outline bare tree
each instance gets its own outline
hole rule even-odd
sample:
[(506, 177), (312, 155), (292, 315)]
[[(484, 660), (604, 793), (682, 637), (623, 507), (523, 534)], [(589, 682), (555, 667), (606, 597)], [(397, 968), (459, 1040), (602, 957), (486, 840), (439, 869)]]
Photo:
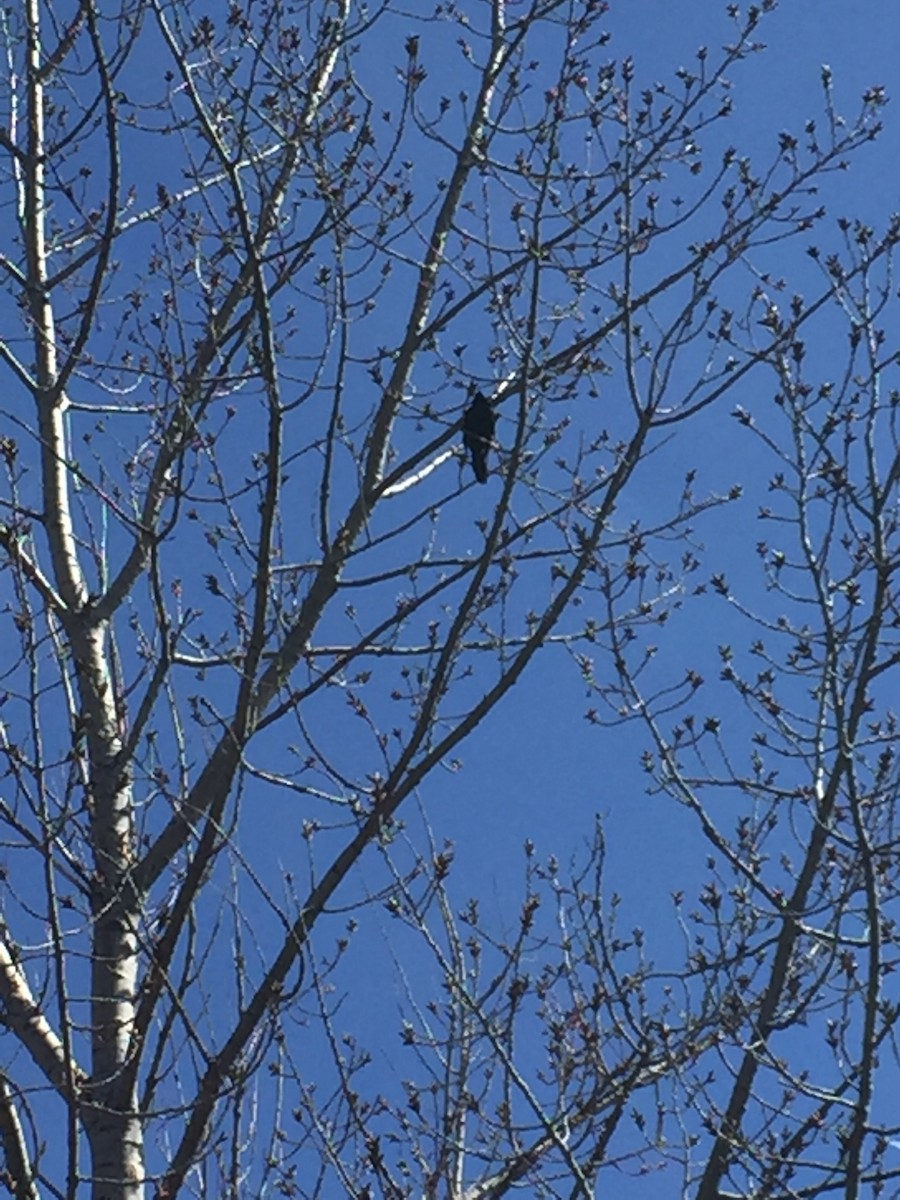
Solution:
[[(795, 1196), (894, 1194), (900, 1170), (892, 1140), (899, 1128), (889, 1100), (896, 1079), (898, 999), (892, 976), (897, 963), (897, 843), (900, 794), (894, 702), (900, 651), (897, 574), (900, 567), (898, 393), (884, 385), (897, 357), (887, 334), (895, 304), (894, 261), (900, 223), (895, 216), (882, 236), (858, 221), (841, 220), (845, 246), (826, 258), (810, 250), (825, 279), (835, 281), (844, 330), (837, 354), (819, 337), (814, 357), (793, 322), (760, 289), (733, 333), (746, 348), (755, 341), (760, 321), (789, 342), (767, 355), (775, 392), (752, 410), (734, 410), (739, 427), (764, 447), (771, 469), (760, 495), (758, 557), (765, 584), (750, 602), (733, 593), (724, 573), (712, 577), (713, 591), (750, 623), (747, 641), (718, 646), (721, 686), (701, 714), (696, 678), (686, 684), (691, 700), (645, 686), (627, 666), (606, 701), (635, 706), (652, 734), (647, 766), (662, 790), (693, 812), (711, 849), (710, 872), (684, 933), (700, 992), (715, 997), (727, 1019), (719, 1033), (718, 1061), (690, 1073), (687, 1093), (711, 1140), (695, 1175), (698, 1200), (728, 1195)], [(615, 638), (623, 664), (632, 656)]]
[[(757, 165), (725, 142), (731, 73), (757, 50), (758, 9), (733, 16), (730, 45), (649, 87), (629, 58), (606, 60), (605, 3), (552, 0), (439, 7), (419, 20), (348, 0), (207, 9), (184, 0), (75, 1), (51, 7), (32, 0), (5, 19), (3, 322), (4, 602), (8, 631), (2, 728), (4, 865), (0, 997), (11, 1049), (0, 1082), (0, 1126), (9, 1188), (18, 1196), (262, 1195), (499, 1197), (527, 1180), (536, 1194), (590, 1195), (599, 1172), (643, 1171), (674, 1158), (705, 1200), (736, 1186), (772, 1196), (875, 1186), (888, 1134), (871, 1150), (873, 1080), (896, 1014), (878, 993), (892, 933), (879, 915), (892, 877), (892, 719), (869, 712), (898, 655), (888, 640), (897, 609), (890, 555), (898, 468), (879, 433), (894, 411), (880, 396), (881, 322), (895, 234), (848, 229), (848, 257), (824, 260), (820, 287), (782, 313), (757, 279), (773, 246), (804, 246), (824, 211), (816, 190), (877, 132), (882, 93), (868, 93), (856, 119), (839, 120), (826, 77), (822, 121)], [(428, 842), (426, 783), (525, 675), (537, 652), (567, 652), (601, 699), (590, 719), (643, 717), (654, 741), (646, 769), (700, 820), (714, 863), (681, 969), (664, 977), (602, 899), (603, 833), (572, 881), (528, 847), (521, 915), (506, 935), (483, 924), (476, 899), (458, 914), (449, 895), (453, 848)], [(771, 678), (750, 679), (729, 650), (724, 673), (762, 728), (753, 775), (743, 774), (717, 718), (665, 720), (683, 697), (655, 672), (637, 632), (666, 622), (696, 564), (688, 532), (703, 512), (740, 496), (658, 491), (628, 499), (656, 450), (766, 365), (776, 370), (786, 436), (748, 415), (746, 426), (785, 462), (775, 479), (797, 542), (759, 550), (775, 587), (789, 585), (792, 616), (771, 622)], [(411, 979), (402, 1042), (416, 1067), (395, 1096), (364, 1081), (370, 1048), (341, 1029), (331, 989), (357, 950), (345, 911), (381, 903), (441, 983), (433, 997)], [(838, 300), (852, 318), (851, 356), (836, 385), (806, 382), (803, 331)], [(826, 1026), (842, 1081), (795, 1076), (771, 1047), (776, 1030), (811, 1019)], [(484, 488), (475, 487), (462, 453), (463, 412), (480, 391), (497, 417)], [(733, 833), (709, 813), (704, 787), (725, 787), (751, 800)], [(781, 868), (764, 857), (788, 819), (799, 848)], [(776, 1127), (776, 1087), (796, 1094), (793, 1124)], [(839, 1125), (841, 1153), (824, 1162), (819, 1143)], [(790, 763), (790, 783), (774, 782), (774, 758)]]

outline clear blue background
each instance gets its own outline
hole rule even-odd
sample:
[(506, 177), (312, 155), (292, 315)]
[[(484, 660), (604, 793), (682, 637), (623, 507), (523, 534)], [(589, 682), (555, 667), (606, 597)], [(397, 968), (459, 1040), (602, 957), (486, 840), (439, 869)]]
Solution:
[[(459, 770), (449, 764), (429, 776), (418, 797), (438, 844), (451, 839), (456, 853), (449, 888), (457, 908), (471, 895), (480, 897), (486, 924), (514, 928), (521, 899), (523, 842), (534, 841), (539, 858), (584, 859), (598, 813), (604, 821), (608, 850), (608, 887), (622, 894), (622, 927), (644, 926), (650, 958), (670, 967), (682, 954), (673, 937), (672, 891), (697, 892), (704, 876), (706, 849), (692, 817), (667, 797), (649, 794), (639, 759), (649, 740), (638, 722), (599, 730), (584, 718), (595, 702), (565, 651), (549, 648), (461, 749)], [(759, 27), (768, 49), (732, 70), (734, 115), (712, 142), (770, 162), (782, 129), (799, 134), (808, 117), (822, 122), (821, 67), (831, 65), (837, 110), (855, 116), (866, 87), (894, 84), (900, 41), (900, 11), (890, 2), (839, 3), (835, 0), (788, 0)], [(697, 466), (696, 495), (742, 486), (743, 499), (697, 520), (695, 539), (704, 546), (702, 578), (722, 570), (741, 598), (766, 610), (772, 604), (753, 548), (761, 536), (756, 510), (766, 499), (770, 464), (729, 414), (738, 402), (768, 421), (775, 380), (759, 370), (639, 470), (616, 521), (658, 513), (678, 501), (686, 470)], [(404, 939), (396, 922), (377, 906), (352, 911), (361, 926), (338, 980), (347, 992), (337, 1024), (374, 1043), (371, 1090), (392, 1090), (405, 1071), (397, 1056), (404, 992), (391, 956), (402, 957), (413, 992), (440, 994), (438, 973)], [(613, 0), (608, 14), (610, 59), (634, 58), (636, 89), (666, 80), (682, 65), (693, 69), (698, 45), (716, 50), (734, 31), (720, 3)], [(657, 677), (675, 680), (694, 667), (708, 680), (694, 702), (699, 717), (716, 712), (739, 723), (733, 708), (723, 708), (715, 647), (725, 641), (742, 648), (754, 635), (718, 596), (690, 594), (666, 628), (640, 636), (659, 643)], [(894, 102), (884, 112), (886, 128), (877, 141), (856, 156), (849, 171), (830, 175), (821, 192), (829, 217), (811, 238), (826, 251), (838, 241), (837, 217), (859, 217), (881, 228), (897, 205), (898, 111)], [(413, 31), (420, 35), (419, 57), (429, 73), (421, 94), (423, 103), (455, 88), (456, 32), (448, 23), (420, 22), (410, 12), (378, 24), (359, 64), (380, 105), (399, 107), (403, 84), (392, 68), (405, 62), (404, 37)], [(299, 832), (304, 813), (295, 795), (249, 785), (244, 799), (239, 845), (263, 875), (275, 864), (295, 876), (298, 894), (306, 891), (305, 849)], [(476, 554), (481, 543), (475, 522), (490, 513), (501, 483), (496, 477), (452, 508), (457, 548)], [(156, 150), (129, 164), (142, 203), (146, 202), (167, 170), (174, 191), (179, 173), (162, 140), (144, 142)], [(822, 378), (841, 373), (844, 347), (826, 316), (808, 340), (808, 352)], [(773, 253), (772, 267), (789, 281), (784, 295), (814, 287), (815, 273), (799, 242)], [(351, 908), (366, 889), (376, 893), (386, 882), (379, 856), (370, 850), (354, 883), (336, 898)], [(246, 917), (263, 944), (274, 944), (281, 933), (252, 887), (242, 889)], [(278, 727), (251, 749), (250, 758), (276, 771), (285, 738)], [(424, 155), (414, 163), (413, 188), (424, 190), (447, 170), (448, 159)], [(659, 258), (652, 252), (639, 268), (658, 277), (680, 262), (677, 236)], [(312, 941), (322, 953), (343, 932), (349, 913), (322, 922)], [(665, 1171), (655, 1183), (638, 1182), (641, 1197), (671, 1197), (675, 1183)], [(339, 832), (318, 839), (316, 855), (320, 871), (348, 834)], [(181, 567), (211, 611), (216, 611), (187, 549)], [(211, 986), (230, 987), (229, 951), (223, 942)], [(434, 486), (436, 496), (456, 485), (456, 466), (449, 463)], [(419, 845), (421, 820), (411, 803), (401, 815)], [(724, 796), (723, 822), (730, 827), (743, 798)], [(610, 388), (586, 414), (585, 423), (617, 400)], [(325, 728), (331, 698), (313, 704), (311, 719)], [(408, 301), (410, 275), (398, 274), (397, 292)], [(399, 334), (384, 314), (384, 341), (392, 345)], [(474, 18), (484, 20), (487, 6), (471, 3)], [(473, 351), (467, 367), (488, 370)], [(439, 388), (439, 381), (415, 379), (419, 388)], [(139, 78), (126, 87), (139, 100)], [(365, 592), (353, 597), (364, 615)], [(481, 331), (472, 329), (472, 345), (477, 349)], [(199, 739), (191, 758), (203, 759)], [(291, 469), (302, 481), (303, 462)], [(482, 670), (494, 670), (487, 655)]]

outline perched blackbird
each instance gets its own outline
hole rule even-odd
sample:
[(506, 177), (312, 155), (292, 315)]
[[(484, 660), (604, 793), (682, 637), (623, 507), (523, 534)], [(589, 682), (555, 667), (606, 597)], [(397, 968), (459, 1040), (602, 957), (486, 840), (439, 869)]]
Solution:
[(495, 414), (488, 400), (481, 392), (477, 392), (465, 412), (463, 420), (463, 439), (465, 448), (469, 451), (475, 477), (479, 483), (486, 483), (488, 475), (487, 464), (488, 451), (492, 443), (496, 419)]

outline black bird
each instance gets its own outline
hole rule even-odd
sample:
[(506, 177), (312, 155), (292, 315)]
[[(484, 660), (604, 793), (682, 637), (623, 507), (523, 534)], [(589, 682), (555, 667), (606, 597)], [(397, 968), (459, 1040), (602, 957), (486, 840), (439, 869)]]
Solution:
[(472, 467), (478, 483), (486, 483), (488, 478), (487, 461), (488, 451), (492, 445), (496, 416), (487, 398), (481, 392), (477, 392), (463, 415), (463, 436), (464, 446), (471, 456)]

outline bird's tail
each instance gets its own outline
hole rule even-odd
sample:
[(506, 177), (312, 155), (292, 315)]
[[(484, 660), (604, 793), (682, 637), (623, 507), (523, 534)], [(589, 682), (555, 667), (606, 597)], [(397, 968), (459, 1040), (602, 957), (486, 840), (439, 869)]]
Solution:
[(480, 484), (486, 483), (488, 478), (487, 461), (487, 447), (473, 447), (471, 454), (473, 471), (476, 479)]

